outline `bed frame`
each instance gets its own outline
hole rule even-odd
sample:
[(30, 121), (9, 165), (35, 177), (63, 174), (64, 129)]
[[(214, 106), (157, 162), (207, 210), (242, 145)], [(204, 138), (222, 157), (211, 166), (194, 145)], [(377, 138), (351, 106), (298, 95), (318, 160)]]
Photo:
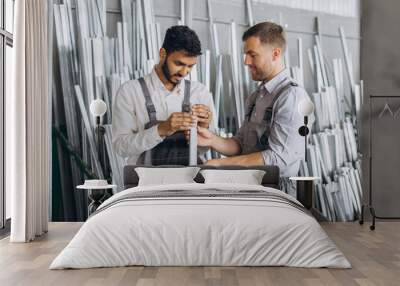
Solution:
[[(279, 183), (279, 168), (276, 166), (253, 166), (249, 167), (241, 166), (220, 166), (220, 167), (201, 165), (197, 165), (202, 169), (210, 169), (233, 170), (243, 170), (254, 169), (267, 171), (263, 178), (262, 183), (263, 186), (275, 188), (280, 190)], [(152, 168), (152, 166), (136, 165), (128, 165), (124, 167), (123, 175), (124, 189), (135, 187), (138, 185), (139, 178), (135, 170), (136, 167), (147, 167)], [(193, 179), (198, 183), (204, 183), (204, 179), (200, 173)], [(169, 165), (155, 167), (160, 168), (166, 167), (171, 168), (171, 167), (180, 168), (185, 166)]]

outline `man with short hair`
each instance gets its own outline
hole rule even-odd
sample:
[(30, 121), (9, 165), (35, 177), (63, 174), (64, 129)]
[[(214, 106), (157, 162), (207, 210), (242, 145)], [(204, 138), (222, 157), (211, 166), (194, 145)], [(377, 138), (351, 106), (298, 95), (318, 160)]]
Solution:
[(167, 30), (164, 41), (159, 53), (160, 60), (151, 73), (137, 80), (130, 80), (121, 86), (113, 102), (112, 130), (113, 134), (113, 147), (117, 154), (128, 159), (127, 164), (166, 165), (189, 165), (189, 147), (183, 132), (188, 130), (196, 124), (201, 127), (207, 129), (213, 126), (212, 116), (214, 108), (211, 94), (203, 84), (185, 79), (197, 62), (197, 58), (201, 53), (201, 44), (195, 32), (186, 26), (173, 26)]
[[(283, 57), (286, 46), (286, 40), (281, 26), (270, 22), (262, 22), (248, 29), (243, 35), (245, 58), (244, 64), (248, 66), (253, 80), (261, 82), (258, 89), (246, 99), (246, 115), (244, 123), (235, 136), (231, 138), (223, 138), (201, 127), (198, 127), (198, 145), (210, 147), (220, 153), (230, 157), (210, 160), (205, 164), (212, 165), (275, 165), (279, 167), (281, 176), (285, 178), (298, 175), (300, 162), (304, 157), (304, 138), (299, 135), (298, 130), (303, 123), (303, 118), (298, 111), (299, 102), (309, 98), (305, 90), (294, 82), (284, 64)], [(284, 179), (281, 184), (291, 184), (288, 180)], [(293, 188), (285, 187), (293, 195)]]

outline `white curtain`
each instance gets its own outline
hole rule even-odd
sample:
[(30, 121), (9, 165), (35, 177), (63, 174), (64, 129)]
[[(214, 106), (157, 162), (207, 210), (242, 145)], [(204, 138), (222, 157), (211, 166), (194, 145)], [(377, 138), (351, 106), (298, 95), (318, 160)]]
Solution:
[(15, 65), (13, 75), (14, 93), (10, 99), (8, 116), (7, 120), (11, 135), (6, 144), (7, 156), (7, 164), (10, 169), (10, 181), (8, 185), (11, 189), (12, 196), (11, 225), (11, 233), (10, 242), (25, 242), (30, 241), (46, 232), (48, 228), (48, 198), (50, 183), (50, 140), (51, 136), (50, 129), (49, 80), (49, 49), (48, 26), (49, 21), (48, 12), (48, 0), (15, 0), (14, 61)]

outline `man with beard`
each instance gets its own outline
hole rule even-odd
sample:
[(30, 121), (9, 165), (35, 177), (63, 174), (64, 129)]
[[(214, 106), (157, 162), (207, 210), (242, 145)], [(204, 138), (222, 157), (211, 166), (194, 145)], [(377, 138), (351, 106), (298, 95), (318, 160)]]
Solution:
[(303, 118), (298, 111), (299, 102), (303, 100), (310, 100), (305, 90), (296, 84), (285, 67), (283, 61), (283, 57), (286, 46), (286, 42), (282, 27), (270, 22), (263, 22), (248, 29), (243, 36), (245, 59), (244, 64), (248, 66), (251, 72), (252, 79), (260, 82), (258, 89), (246, 99), (246, 116), (242, 126), (233, 138), (223, 138), (200, 126), (198, 128), (198, 145), (207, 146), (228, 157), (226, 158), (209, 160), (206, 164), (211, 165), (243, 165), (247, 166), (256, 165), (275, 165), (280, 168), (281, 180), (281, 187), (293, 196), (295, 192), (294, 184), (288, 180), (288, 177), (297, 175), (299, 170), (300, 162), (304, 157), (304, 139), (298, 132), (299, 127), (303, 125)]
[[(197, 124), (201, 127), (207, 129), (214, 125), (212, 120), (213, 102), (212, 96), (205, 86), (200, 83), (184, 79), (190, 72), (197, 62), (197, 56), (201, 55), (201, 44), (195, 32), (186, 26), (173, 26), (167, 30), (162, 47), (159, 52), (160, 60), (151, 73), (137, 80), (128, 81), (121, 86), (113, 102), (112, 130), (113, 134), (113, 148), (117, 154), (127, 159), (127, 164), (166, 165), (189, 165), (189, 147), (184, 133)], [(198, 153), (204, 152), (204, 148)]]

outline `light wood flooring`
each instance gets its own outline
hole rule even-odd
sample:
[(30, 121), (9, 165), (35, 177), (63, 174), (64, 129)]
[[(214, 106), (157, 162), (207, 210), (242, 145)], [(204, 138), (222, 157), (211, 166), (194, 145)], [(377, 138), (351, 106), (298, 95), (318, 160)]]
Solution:
[(0, 286), (35, 285), (52, 285), (57, 286), (66, 285), (70, 286), (81, 285), (132, 285), (143, 286), (164, 285), (168, 286), (189, 285), (225, 285), (229, 286), (242, 285), (250, 286), (273, 285), (380, 285), (385, 286), (400, 285), (400, 222), (378, 222), (376, 231), (370, 231), (368, 222), (362, 226), (357, 223), (322, 223), (323, 227), (352, 264), (353, 268), (348, 270), (332, 269), (312, 269), (281, 267), (131, 267), (76, 270), (48, 270), (49, 265), (55, 257), (66, 245), (80, 227), (81, 223), (50, 223), (49, 233), (31, 243), (11, 244), (8, 238), (0, 240)]

